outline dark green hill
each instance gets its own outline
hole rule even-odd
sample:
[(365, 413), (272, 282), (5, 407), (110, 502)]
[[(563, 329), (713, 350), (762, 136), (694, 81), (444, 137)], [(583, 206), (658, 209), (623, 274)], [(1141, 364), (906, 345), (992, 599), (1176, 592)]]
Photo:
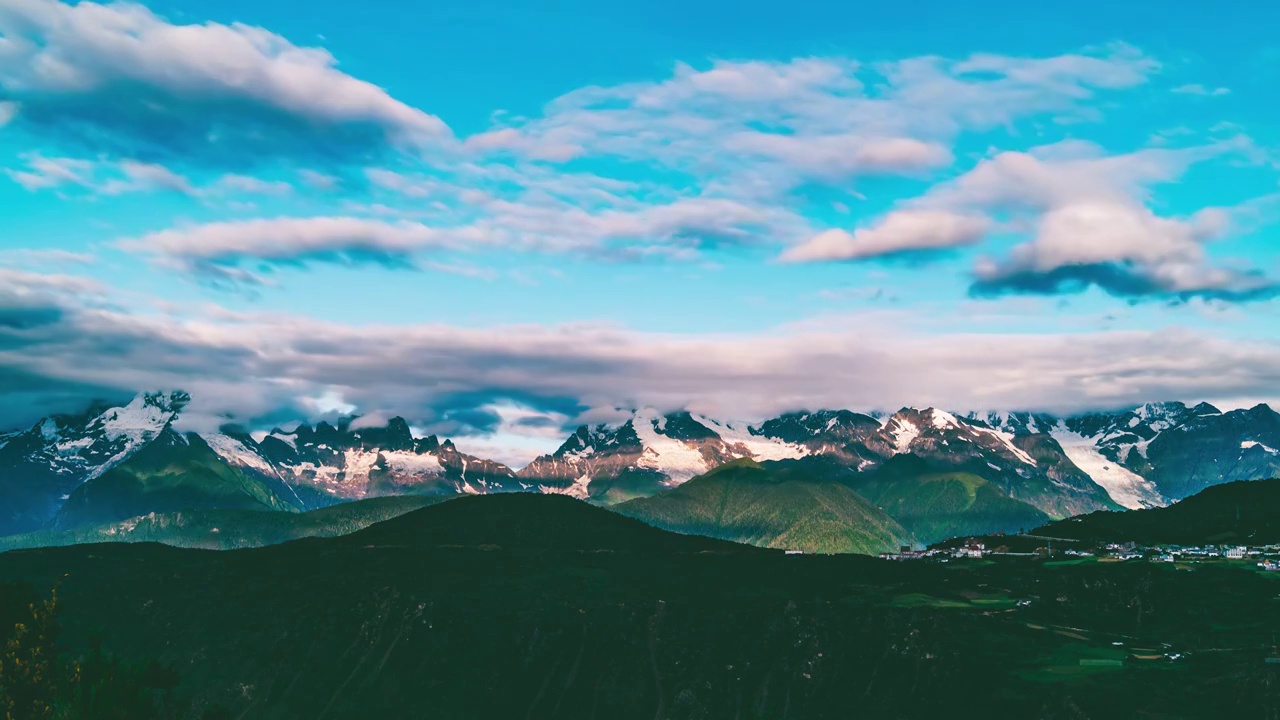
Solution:
[(1027, 503), (1011, 498), (998, 487), (975, 474), (966, 472), (937, 472), (922, 460), (911, 455), (900, 455), (892, 459), (874, 473), (857, 476), (851, 480), (856, 491), (878, 506), (914, 535), (919, 542), (928, 544), (956, 536), (1016, 531), (1036, 527), (1049, 519), (1045, 513)]
[(81, 485), (73, 491), (53, 521), (53, 529), (70, 529), (82, 526), (117, 522), (149, 514), (208, 509), (235, 510), (292, 511), (297, 509), (282, 499), (264, 483), (229, 465), (196, 434), (182, 435), (166, 428), (162, 435), (122, 463)]
[(705, 537), (687, 538), (659, 530), (639, 521), (567, 496), (532, 493), (501, 493), (489, 495), (462, 497), (450, 503), (448, 508), (429, 508), (409, 513), (344, 537), (342, 542), (356, 545), (434, 547), (438, 546), (497, 547), (504, 546), (521, 550), (559, 550), (589, 552), (709, 551), (744, 552), (751, 548)]
[(340, 504), (308, 512), (236, 510), (196, 510), (167, 513), (154, 513), (109, 524), (82, 526), (68, 530), (51, 530), (4, 537), (0, 537), (0, 551), (27, 548), (110, 542), (157, 542), (178, 547), (224, 550), (267, 546), (307, 537), (332, 537), (351, 533), (368, 526), (457, 496), (403, 496), (369, 499)]
[(733, 461), (657, 496), (633, 500), (614, 506), (615, 511), (674, 532), (702, 535), (772, 548), (795, 549), (809, 552), (877, 554), (911, 544), (910, 534), (883, 512), (830, 474), (830, 464), (821, 459), (757, 463), (748, 459)]
[(1034, 534), (1096, 542), (1135, 542), (1141, 544), (1265, 544), (1280, 543), (1280, 480), (1238, 481), (1210, 487), (1168, 507), (1122, 512), (1098, 512), (1052, 523), (1037, 529)]
[[(107, 650), (127, 662), (156, 661), (178, 672), (174, 698), (194, 706), (181, 717), (343, 720), (361, 718), (628, 720), (895, 718), (1174, 718), (1266, 717), (1280, 702), (1274, 666), (1265, 663), (1274, 630), (1275, 579), (1250, 570), (1209, 566), (1188, 571), (1157, 563), (1093, 563), (1063, 566), (1016, 559), (969, 563), (891, 562), (853, 555), (800, 556), (665, 532), (568, 498), (528, 494), (469, 497), (428, 507), (342, 538), (304, 540), (260, 549), (210, 552), (143, 543), (90, 545), (0, 552), (0, 648), (7, 645), (32, 596), (21, 587), (58, 588), (65, 652), (82, 654), (98, 636)], [(1165, 649), (1190, 655), (1176, 662), (1164, 658)]]

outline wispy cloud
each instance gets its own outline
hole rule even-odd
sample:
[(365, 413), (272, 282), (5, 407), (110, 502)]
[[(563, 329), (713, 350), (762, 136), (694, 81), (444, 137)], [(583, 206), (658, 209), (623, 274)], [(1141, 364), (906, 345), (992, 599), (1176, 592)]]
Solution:
[(466, 139), (466, 146), (481, 154), (502, 150), (537, 159), (556, 161), (603, 155), (658, 163), (700, 176), (730, 173), (767, 174), (779, 190), (812, 177), (830, 181), (872, 174), (914, 174), (949, 164), (952, 158), (948, 143), (960, 130), (998, 127), (1038, 113), (1071, 113), (1099, 93), (1138, 85), (1159, 68), (1156, 62), (1128, 46), (1115, 45), (1093, 53), (1037, 58), (978, 55), (960, 60), (928, 57), (866, 67), (848, 58), (802, 58), (784, 62), (718, 61), (706, 70), (679, 64), (671, 78), (660, 82), (584, 88), (550, 102), (542, 117), (521, 121)]
[(1225, 87), (1217, 87), (1211, 88), (1201, 84), (1186, 84), (1172, 88), (1172, 92), (1179, 94), (1202, 96), (1209, 96), (1218, 97), (1230, 94), (1230, 89)]

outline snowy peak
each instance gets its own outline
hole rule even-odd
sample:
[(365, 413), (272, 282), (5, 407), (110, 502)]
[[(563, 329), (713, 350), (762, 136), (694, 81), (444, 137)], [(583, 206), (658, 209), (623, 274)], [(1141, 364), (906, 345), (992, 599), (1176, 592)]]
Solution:
[(1050, 415), (1042, 413), (999, 411), (970, 412), (966, 417), (969, 421), (990, 427), (1000, 431), (1017, 435), (1029, 435), (1047, 433), (1057, 424), (1058, 420)]
[(462, 453), (450, 440), (417, 435), (402, 417), (382, 423), (356, 417), (253, 434), (231, 427), (198, 435), (176, 433), (175, 422), (192, 398), (184, 392), (150, 392), (117, 406), (97, 405), (81, 414), (50, 417), (26, 429), (0, 433), (0, 533), (35, 529), (48, 520), (76, 488), (152, 444), (203, 441), (226, 462), (268, 482), (281, 497), (293, 497), (301, 508), (371, 496), (410, 493), (481, 493), (516, 490), (564, 493), (606, 503), (657, 493), (740, 457), (764, 462), (819, 455), (854, 472), (873, 472), (895, 457), (917, 458), (933, 472), (971, 472), (1054, 517), (1119, 506), (1134, 508), (1160, 505), (1222, 482), (1280, 475), (1280, 415), (1267, 405), (1223, 412), (1209, 404), (1149, 403), (1124, 411), (1091, 413), (1062, 418), (1040, 413), (993, 410), (960, 415), (935, 407), (905, 407), (891, 414), (864, 414), (838, 409), (787, 413), (755, 425), (718, 419), (686, 411), (667, 413), (643, 407), (618, 424), (578, 427), (553, 453), (540, 457), (517, 473), (500, 464)]
[(46, 419), (32, 428), (28, 435), (43, 441), (38, 447), (33, 447), (29, 457), (37, 461), (48, 461), (54, 473), (75, 478), (77, 483), (98, 476), (159, 436), (176, 418), (179, 412), (190, 400), (190, 396), (181, 391), (169, 393), (141, 393), (125, 406), (108, 408), (87, 416), (60, 416)]
[(475, 493), (515, 489), (515, 474), (506, 466), (461, 453), (448, 439), (442, 442), (434, 436), (416, 437), (404, 418), (394, 417), (384, 426), (363, 424), (359, 418), (346, 419), (335, 425), (325, 421), (313, 426), (304, 423), (289, 433), (276, 428), (257, 441), (242, 434), (228, 442), (218, 438), (209, 444), (228, 462), (283, 481), (293, 486), (307, 487), (324, 495), (344, 499), (353, 499), (409, 492), (448, 492)]
[(1013, 442), (1014, 434), (973, 422), (946, 411), (931, 407), (926, 409), (904, 408), (889, 418), (881, 431), (886, 442), (896, 454), (909, 452), (924, 456), (928, 455), (964, 453), (984, 457), (985, 461), (1012, 464), (1016, 472), (1021, 471), (1018, 465), (1036, 466), (1036, 462), (1028, 453)]
[(651, 494), (666, 486), (677, 485), (733, 459), (744, 458), (771, 460), (801, 457), (809, 452), (804, 447), (776, 438), (746, 423), (716, 420), (684, 411), (663, 414), (654, 408), (641, 408), (618, 426), (579, 427), (555, 453), (538, 458), (519, 472), (521, 479), (554, 487), (558, 485), (566, 492), (584, 497), (592, 492), (603, 493), (625, 479), (641, 494)]
[(811, 443), (815, 441), (831, 444), (863, 440), (881, 427), (882, 423), (875, 417), (846, 410), (822, 410), (814, 412), (788, 413), (760, 424), (759, 432), (769, 437), (792, 443)]
[(0, 442), (0, 533), (35, 529), (50, 519), (67, 496), (83, 483), (106, 472), (164, 434), (191, 397), (182, 392), (162, 393), (157, 392), (138, 395), (125, 405), (118, 406), (96, 403), (79, 415), (60, 415), (47, 418), (24, 430), (5, 434)]

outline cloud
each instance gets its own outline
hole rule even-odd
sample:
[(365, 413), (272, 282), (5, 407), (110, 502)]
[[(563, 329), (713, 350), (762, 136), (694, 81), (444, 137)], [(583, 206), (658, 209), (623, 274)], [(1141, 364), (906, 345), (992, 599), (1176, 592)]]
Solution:
[(267, 30), (238, 23), (174, 24), (131, 2), (69, 4), (52, 0), (16, 0), (0, 5), (0, 100), (20, 106), (13, 122), (33, 133), (83, 145), (94, 151), (151, 163), (195, 159), (213, 166), (248, 167), (272, 158), (295, 159), (302, 156), (338, 161), (370, 157), (392, 146), (419, 146), (449, 140), (450, 132), (440, 119), (402, 103), (377, 86), (339, 71), (334, 58), (324, 49), (300, 47)]
[(29, 266), (82, 266), (95, 264), (98, 260), (97, 256), (92, 253), (71, 251), (54, 248), (37, 249), (17, 248), (0, 250), (0, 265)]
[(505, 152), (536, 159), (561, 162), (584, 156), (609, 156), (658, 164), (704, 178), (720, 178), (725, 186), (765, 179), (777, 193), (810, 179), (839, 180), (870, 174), (915, 174), (950, 163), (949, 141), (962, 130), (1007, 126), (1023, 118), (1042, 113), (1073, 113), (1101, 92), (1136, 86), (1159, 69), (1157, 63), (1129, 46), (1115, 45), (1084, 53), (1042, 58), (977, 55), (962, 60), (928, 57), (866, 67), (849, 58), (799, 58), (788, 61), (715, 61), (707, 70), (679, 64), (670, 78), (662, 81), (586, 87), (551, 101), (539, 118), (514, 120), (505, 126), (467, 138), (464, 147), (481, 154)]
[(1185, 221), (1156, 216), (1145, 208), (1122, 204), (1080, 203), (1056, 208), (1043, 215), (1034, 239), (1014, 247), (1003, 261), (981, 260), (976, 269), (975, 294), (997, 294), (1016, 291), (1049, 294), (1079, 291), (1093, 284), (1114, 295), (1125, 297), (1162, 296), (1185, 298), (1197, 296), (1238, 301), (1271, 298), (1280, 292), (1280, 285), (1258, 272), (1208, 266), (1202, 244), (1225, 230), (1221, 211), (1207, 210)]
[(1172, 93), (1201, 96), (1223, 96), (1231, 93), (1230, 89), (1225, 87), (1209, 88), (1200, 84), (1187, 84), (1173, 88)]
[(217, 222), (175, 228), (115, 241), (117, 248), (153, 257), (160, 264), (187, 272), (218, 286), (263, 285), (272, 271), (284, 266), (299, 267), (314, 263), (350, 265), (376, 264), (400, 268), (429, 268), (483, 278), (483, 270), (434, 258), (423, 264), (420, 257), (429, 251), (445, 250), (462, 253), (485, 249), (557, 254), (570, 253), (618, 261), (658, 257), (689, 257), (708, 247), (754, 243), (768, 228), (785, 226), (787, 219), (769, 211), (718, 198), (684, 198), (671, 203), (589, 212), (565, 203), (533, 204), (490, 199), (482, 202), (483, 217), (467, 223), (434, 226), (411, 220), (391, 221), (351, 216), (290, 217)]
[(853, 134), (800, 137), (775, 133), (743, 132), (728, 138), (725, 144), (727, 151), (753, 154), (759, 157), (778, 161), (811, 177), (836, 179), (858, 175), (887, 174), (908, 174), (925, 171), (948, 165), (952, 160), (951, 152), (939, 143), (921, 141), (909, 138), (868, 138)]
[(266, 269), (282, 265), (304, 265), (310, 262), (328, 262), (344, 264), (375, 263), (390, 266), (411, 266), (413, 255), (427, 247), (458, 247), (467, 234), (444, 231), (413, 222), (389, 222), (352, 217), (312, 217), (263, 219), (219, 222), (161, 231), (137, 237), (118, 240), (116, 244), (122, 249), (152, 256), (164, 263), (213, 280), (260, 284), (265, 280), (260, 271), (239, 267), (247, 263)]
[(293, 191), (293, 186), (287, 182), (266, 180), (248, 175), (228, 174), (218, 179), (214, 186), (217, 191), (228, 193), (279, 195), (287, 194)]
[(298, 171), (299, 178), (307, 185), (315, 189), (327, 191), (336, 188), (340, 183), (340, 178), (314, 170), (305, 168)]
[(1011, 293), (1054, 294), (1076, 292), (1095, 286), (1118, 297), (1184, 299), (1196, 296), (1237, 301), (1268, 299), (1277, 293), (1278, 284), (1257, 270), (1213, 266), (1203, 245), (1230, 232), (1233, 210), (1207, 207), (1187, 218), (1161, 217), (1148, 208), (1152, 186), (1177, 180), (1192, 164), (1228, 155), (1250, 158), (1255, 150), (1246, 138), (1237, 138), (1179, 149), (1154, 148), (1121, 155), (1108, 155), (1091, 143), (1072, 141), (1039, 147), (1027, 152), (1000, 152), (964, 173), (902, 203), (877, 224), (852, 233), (830, 229), (783, 253), (782, 260), (805, 261), (862, 259), (964, 246), (978, 243), (999, 217), (1007, 230), (1030, 229), (1031, 238), (1014, 246), (1004, 258), (982, 257), (974, 268), (973, 296), (987, 296)]
[(11, 122), (18, 112), (19, 107), (16, 102), (0, 101), (0, 128), (2, 128)]
[(788, 262), (801, 262), (863, 259), (898, 255), (908, 253), (933, 252), (974, 244), (986, 236), (991, 224), (985, 217), (932, 210), (902, 210), (890, 213), (873, 227), (856, 230), (853, 234), (839, 229), (827, 230), (784, 252), (779, 259)]
[(138, 192), (161, 191), (175, 192), (194, 197), (205, 198), (228, 195), (263, 194), (278, 195), (290, 193), (294, 189), (290, 183), (237, 174), (226, 174), (199, 187), (188, 177), (159, 164), (128, 160), (116, 161), (44, 156), (37, 153), (26, 153), (21, 156), (25, 164), (25, 169), (6, 169), (5, 174), (28, 191), (61, 190), (79, 188), (95, 196), (112, 196)]
[[(79, 281), (28, 275), (4, 278), (0, 302), (0, 383), (17, 377), (50, 397), (109, 391), (119, 393), (160, 386), (188, 388), (196, 397), (193, 411), (253, 425), (256, 418), (312, 417), (317, 397), (333, 397), (360, 412), (403, 416), (419, 427), (448, 424), (458, 432), (481, 434), (520, 424), (500, 407), (512, 404), (568, 423), (618, 407), (687, 408), (721, 417), (753, 419), (791, 410), (827, 407), (890, 408), (916, 403), (954, 408), (1025, 408), (1065, 412), (1135, 404), (1156, 398), (1183, 399), (1263, 398), (1280, 386), (1280, 348), (1275, 343), (1217, 339), (1192, 331), (1172, 329), (1137, 332), (1080, 332), (1063, 335), (917, 332), (895, 315), (862, 314), (851, 318), (832, 317), (745, 333), (665, 334), (594, 324), (473, 328), (439, 325), (347, 325), (287, 315), (221, 313), (205, 316), (136, 315), (81, 302)], [(2, 426), (30, 421), (46, 403), (5, 403)], [(541, 423), (527, 432), (545, 437), (542, 449), (552, 449), (560, 440)]]

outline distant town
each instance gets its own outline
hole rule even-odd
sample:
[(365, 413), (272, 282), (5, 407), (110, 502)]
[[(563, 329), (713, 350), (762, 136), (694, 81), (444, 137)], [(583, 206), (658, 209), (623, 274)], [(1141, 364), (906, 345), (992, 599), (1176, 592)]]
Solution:
[[(1081, 558), (1095, 558), (1099, 561), (1143, 561), (1169, 563), (1190, 563), (1220, 561), (1252, 561), (1260, 571), (1280, 572), (1280, 544), (1254, 545), (1184, 545), (1168, 544), (1140, 545), (1133, 542), (1111, 542), (1098, 544), (1086, 549), (1079, 547), (1081, 542), (1064, 538), (1052, 538), (1030, 535), (996, 536), (951, 541), (928, 549), (915, 549), (905, 546), (897, 552), (879, 554), (880, 558), (890, 560), (932, 560), (945, 562), (954, 559), (975, 559), (1000, 557)], [(1026, 549), (1029, 541), (1043, 542), (1032, 549)], [(1006, 539), (1016, 538), (1016, 542), (1001, 542)]]

